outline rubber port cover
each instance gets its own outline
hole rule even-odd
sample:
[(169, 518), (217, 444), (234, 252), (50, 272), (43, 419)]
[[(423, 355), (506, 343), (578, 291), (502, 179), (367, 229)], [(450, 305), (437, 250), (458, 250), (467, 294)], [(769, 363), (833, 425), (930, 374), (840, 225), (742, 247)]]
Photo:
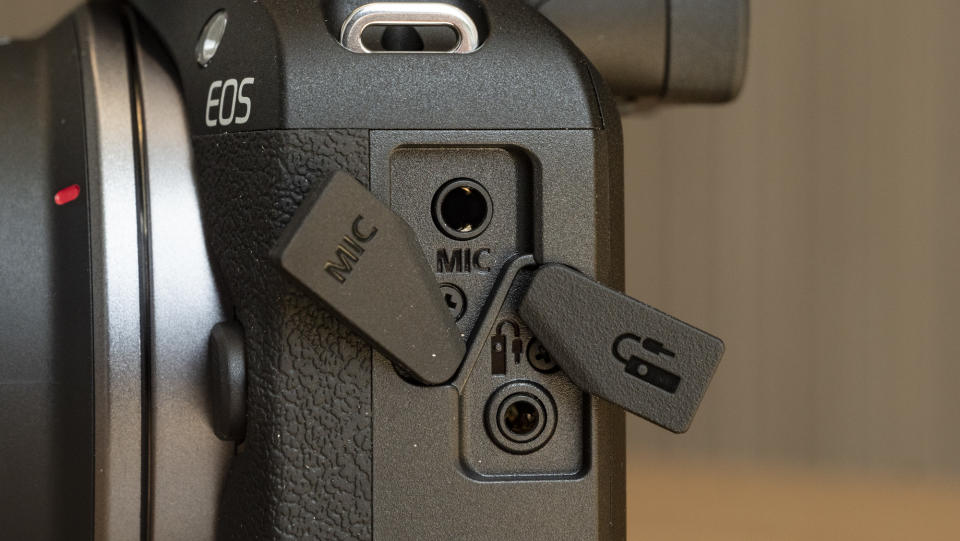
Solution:
[(552, 357), (574, 383), (584, 391), (605, 399), (673, 432), (687, 431), (725, 349), (721, 340), (652, 307), (606, 287), (571, 268), (556, 264), (547, 264), (538, 269), (519, 308), (521, 316)]
[(319, 184), (306, 198), (281, 236), (272, 254), (282, 268), (309, 289), (392, 361), (400, 365), (416, 379), (425, 384), (440, 384), (452, 379), (464, 357), (465, 342), (440, 294), (440, 288), (409, 225), (349, 174), (337, 171), (327, 182)]

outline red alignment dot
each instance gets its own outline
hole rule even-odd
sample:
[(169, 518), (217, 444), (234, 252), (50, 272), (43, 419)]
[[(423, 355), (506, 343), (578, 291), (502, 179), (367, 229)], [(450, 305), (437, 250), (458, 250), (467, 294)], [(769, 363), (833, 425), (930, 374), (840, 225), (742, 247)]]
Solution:
[(63, 205), (72, 201), (78, 198), (80, 191), (80, 185), (74, 184), (58, 191), (55, 195), (54, 200), (57, 205)]

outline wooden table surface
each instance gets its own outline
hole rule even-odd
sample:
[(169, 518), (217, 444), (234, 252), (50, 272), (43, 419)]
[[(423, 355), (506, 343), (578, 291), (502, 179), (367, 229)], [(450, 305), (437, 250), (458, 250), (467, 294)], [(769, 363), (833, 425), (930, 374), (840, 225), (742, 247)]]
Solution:
[(880, 541), (929, 540), (960, 541), (960, 479), (921, 479), (885, 474), (859, 474), (814, 468), (709, 462), (633, 454), (628, 461), (628, 540), (633, 541), (739, 541), (752, 540), (775, 541), (848, 540)]

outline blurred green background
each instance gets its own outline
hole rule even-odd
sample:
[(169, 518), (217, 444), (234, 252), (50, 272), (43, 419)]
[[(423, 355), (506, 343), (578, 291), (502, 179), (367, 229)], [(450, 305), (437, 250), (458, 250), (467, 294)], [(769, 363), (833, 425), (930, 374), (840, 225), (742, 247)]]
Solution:
[[(762, 539), (960, 539), (960, 206), (960, 2), (953, 0), (754, 0), (748, 81), (737, 103), (720, 107), (667, 106), (625, 118), (627, 292), (725, 339), (726, 356), (689, 434), (676, 437), (635, 418), (628, 418), (628, 522), (630, 540)], [(0, 0), (0, 35), (27, 36), (39, 33), (78, 2), (71, 0)]]

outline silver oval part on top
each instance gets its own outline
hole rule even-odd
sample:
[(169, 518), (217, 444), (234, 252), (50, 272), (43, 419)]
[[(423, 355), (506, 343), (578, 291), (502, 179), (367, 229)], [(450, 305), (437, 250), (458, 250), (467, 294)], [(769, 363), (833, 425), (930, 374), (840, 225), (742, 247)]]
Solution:
[(195, 51), (198, 64), (202, 67), (206, 67), (216, 54), (218, 50), (225, 32), (228, 20), (228, 16), (226, 10), (220, 10), (213, 14), (208, 20), (204, 26), (197, 43)]
[[(419, 2), (413, 3), (391, 2), (375, 2), (361, 6), (354, 10), (342, 25), (340, 39), (342, 46), (353, 52), (360, 53), (387, 52), (391, 51), (372, 51), (365, 46), (362, 40), (362, 35), (365, 29), (371, 26), (450, 26), (458, 35), (459, 40), (457, 46), (444, 53), (471, 53), (479, 47), (479, 32), (474, 21), (466, 12), (452, 5), (441, 2)], [(406, 52), (421, 52), (419, 51), (402, 51)]]

